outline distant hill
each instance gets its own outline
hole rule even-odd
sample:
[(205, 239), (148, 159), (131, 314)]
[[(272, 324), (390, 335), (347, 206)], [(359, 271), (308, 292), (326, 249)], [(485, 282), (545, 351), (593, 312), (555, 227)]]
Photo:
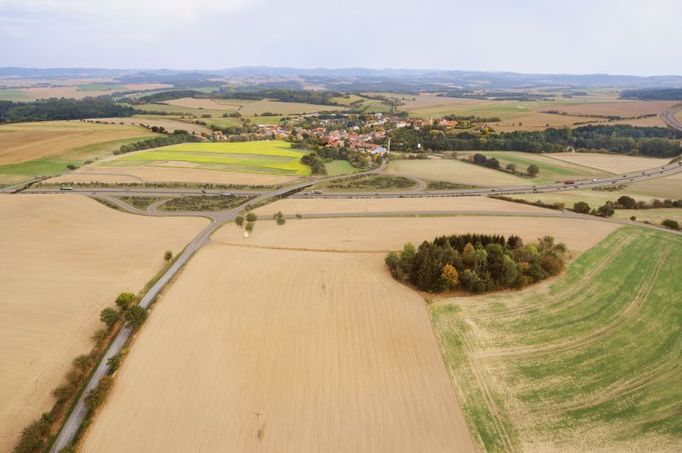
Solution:
[(259, 66), (255, 67), (240, 67), (216, 70), (180, 70), (158, 69), (152, 70), (81, 68), (30, 68), (8, 67), (0, 68), (0, 86), (3, 78), (63, 79), (68, 78), (109, 77), (122, 82), (143, 82), (170, 83), (179, 88), (189, 88), (199, 86), (213, 86), (236, 78), (240, 84), (266, 84), (273, 88), (293, 88), (297, 85), (310, 84), (337, 91), (428, 91), (512, 89), (526, 89), (542, 87), (565, 88), (607, 88), (621, 89), (682, 88), (682, 76), (653, 76), (647, 77), (626, 75), (594, 74), (573, 75), (569, 74), (528, 74), (509, 72), (463, 71), (455, 70), (378, 69), (358, 68), (304, 68)]

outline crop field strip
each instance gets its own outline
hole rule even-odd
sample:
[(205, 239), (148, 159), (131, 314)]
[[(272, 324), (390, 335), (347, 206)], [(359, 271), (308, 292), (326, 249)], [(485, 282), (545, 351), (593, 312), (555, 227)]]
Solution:
[(280, 175), (310, 175), (310, 169), (299, 161), (305, 152), (290, 148), (286, 142), (268, 142), (222, 143), (187, 143), (133, 153), (105, 162), (107, 166), (145, 165), (182, 166), (190, 163), (198, 168), (253, 173), (262, 173)]
[(550, 284), (515, 295), (495, 295), (468, 299), (452, 299), (432, 306), (431, 313), (446, 362), (457, 386), (472, 430), (487, 449), (538, 450), (565, 449), (572, 438), (571, 448), (594, 449), (616, 449), (628, 445), (665, 451), (680, 443), (681, 421), (676, 415), (681, 410), (682, 384), (677, 377), (681, 371), (682, 341), (680, 337), (682, 302), (679, 296), (682, 286), (676, 277), (682, 268), (682, 239), (662, 233), (625, 228), (614, 233), (571, 263), (566, 274)]

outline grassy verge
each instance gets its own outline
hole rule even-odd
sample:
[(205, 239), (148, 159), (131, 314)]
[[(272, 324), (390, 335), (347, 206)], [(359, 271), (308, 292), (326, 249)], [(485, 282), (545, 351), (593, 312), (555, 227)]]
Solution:
[(156, 197), (134, 196), (124, 196), (118, 198), (131, 206), (140, 210), (145, 211), (149, 206), (157, 201), (161, 200), (163, 198)]
[(252, 197), (238, 196), (230, 196), (217, 195), (213, 196), (189, 196), (172, 198), (159, 206), (159, 210), (166, 211), (216, 211), (234, 208), (249, 200)]
[(413, 180), (399, 176), (375, 175), (358, 175), (360, 176), (350, 177), (337, 181), (331, 181), (319, 184), (316, 188), (333, 191), (350, 191), (354, 190), (363, 191), (385, 191), (407, 189), (414, 188), (416, 185)]

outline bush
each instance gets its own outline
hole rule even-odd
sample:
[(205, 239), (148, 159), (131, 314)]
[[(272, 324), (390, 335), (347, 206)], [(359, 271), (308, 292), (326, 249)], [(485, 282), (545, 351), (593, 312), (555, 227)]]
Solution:
[(674, 230), (680, 230), (680, 226), (678, 221), (671, 219), (666, 219), (660, 224), (665, 227)]
[(164, 255), (164, 259), (167, 261), (170, 261), (172, 259), (173, 255), (171, 251), (169, 250), (167, 251), (166, 251)]
[(119, 295), (116, 300), (116, 304), (120, 309), (122, 311), (126, 311), (130, 306), (134, 300), (135, 298), (134, 294), (129, 292), (124, 292)]
[(539, 172), (540, 171), (538, 166), (534, 164), (531, 164), (531, 165), (527, 167), (527, 174), (532, 177), (536, 177)]
[(254, 227), (254, 223), (252, 222), (247, 222), (245, 226), (245, 230), (250, 233), (252, 232)]
[(119, 319), (119, 311), (109, 307), (102, 310), (100, 314), (100, 320), (107, 325), (110, 330), (116, 323)]
[(591, 210), (591, 209), (588, 203), (581, 201), (580, 202), (576, 202), (573, 207), (573, 210), (577, 213), (585, 214), (589, 214)]
[(134, 329), (139, 328), (143, 324), (147, 317), (147, 310), (140, 306), (137, 305), (132, 307), (125, 312), (126, 325)]

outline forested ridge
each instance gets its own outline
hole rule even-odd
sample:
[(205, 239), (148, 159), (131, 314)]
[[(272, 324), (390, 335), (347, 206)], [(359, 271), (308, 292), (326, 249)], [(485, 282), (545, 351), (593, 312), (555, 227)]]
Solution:
[(469, 132), (452, 133), (444, 128), (437, 126), (426, 127), (417, 129), (409, 127), (397, 129), (390, 132), (393, 151), (414, 151), (419, 149), (420, 144), (423, 151), (468, 150), (491, 150), (537, 152), (562, 152), (570, 148), (586, 150), (601, 150), (618, 153), (662, 157), (673, 157), (681, 153), (680, 143), (682, 132), (673, 129), (658, 127), (636, 127), (628, 125), (592, 125), (575, 128), (549, 128), (543, 131), (520, 131), (480, 134)]

